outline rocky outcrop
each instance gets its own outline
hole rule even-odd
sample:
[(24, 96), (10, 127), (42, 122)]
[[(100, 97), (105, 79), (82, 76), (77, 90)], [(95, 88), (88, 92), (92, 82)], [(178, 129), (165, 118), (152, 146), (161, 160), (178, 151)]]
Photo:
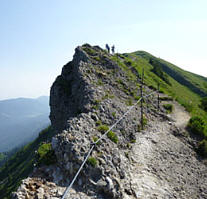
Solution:
[[(135, 102), (133, 92), (137, 94), (138, 88), (135, 83), (133, 86), (131, 80), (126, 81), (128, 78), (127, 74), (119, 67), (105, 51), (97, 47), (92, 47), (87, 44), (82, 47), (78, 47), (73, 61), (63, 67), (62, 74), (56, 80), (51, 89), (51, 113), (50, 117), (53, 126), (57, 131), (64, 127), (64, 131), (52, 139), (52, 145), (55, 151), (58, 161), (58, 165), (68, 178), (63, 178), (59, 183), (64, 186), (68, 183), (66, 179), (71, 179), (71, 176), (74, 176), (83, 160), (86, 153), (90, 148), (92, 142), (103, 134), (98, 129), (102, 126), (110, 126), (127, 111), (129, 107), (127, 103), (131, 103)], [(122, 197), (124, 188), (120, 181), (122, 178), (126, 178), (126, 172), (128, 161), (125, 155), (129, 149), (130, 142), (135, 142), (135, 135), (138, 130), (139, 122), (140, 121), (138, 107), (132, 111), (130, 115), (115, 128), (113, 133), (118, 137), (118, 143), (115, 143), (106, 137), (103, 141), (101, 145), (96, 147), (91, 156), (96, 160), (97, 164), (95, 168), (89, 164), (87, 164), (80, 176), (79, 181), (77, 186), (80, 191), (86, 192), (90, 189), (91, 194), (97, 194), (97, 190), (103, 192), (103, 197)], [(67, 89), (62, 87), (62, 83), (60, 83), (59, 79), (67, 81)]]
[(84, 71), (88, 68), (86, 65), (90, 64), (89, 58), (85, 52), (78, 47), (74, 56), (74, 59), (63, 67), (61, 75), (57, 77), (51, 88), (50, 101), (50, 105), (51, 109), (50, 118), (52, 125), (56, 130), (62, 130), (66, 128), (67, 119), (77, 116), (78, 113), (83, 112), (87, 112), (91, 109), (86, 105), (90, 105), (92, 90), (89, 85), (89, 80), (83, 76)]
[[(48, 167), (37, 168), (33, 173), (30, 178), (26, 179), (13, 197), (20, 198), (29, 196), (29, 198), (60, 198), (64, 191), (71, 181), (79, 168), (90, 148), (91, 144), (99, 138), (107, 128), (113, 124), (119, 118), (135, 103), (139, 95), (139, 85), (136, 72), (128, 68), (124, 63), (124, 58), (120, 55), (110, 55), (99, 47), (86, 44), (77, 48), (73, 60), (63, 67), (61, 75), (58, 76), (51, 89), (50, 101), (51, 111), (50, 117), (53, 128), (56, 130), (57, 134), (52, 140), (52, 146), (55, 152), (57, 159), (57, 163)], [(207, 194), (204, 188), (207, 184), (205, 175), (206, 167), (198, 161), (190, 145), (185, 146), (182, 141), (174, 136), (179, 134), (174, 126), (173, 121), (169, 123), (168, 118), (163, 111), (157, 113), (156, 109), (157, 105), (156, 98), (151, 97), (145, 101), (146, 105), (144, 109), (146, 126), (144, 131), (140, 132), (140, 107), (136, 106), (124, 120), (123, 120), (96, 146), (73, 187), (70, 191), (70, 198), (98, 198), (102, 199), (115, 198), (131, 199), (136, 198), (188, 198), (193, 195), (193, 198), (206, 198)], [(35, 191), (31, 193), (31, 187), (33, 187), (37, 180), (39, 184)], [(149, 93), (151, 90), (145, 86), (145, 93)], [(182, 163), (183, 167), (178, 169)], [(193, 160), (193, 164), (189, 163)]]

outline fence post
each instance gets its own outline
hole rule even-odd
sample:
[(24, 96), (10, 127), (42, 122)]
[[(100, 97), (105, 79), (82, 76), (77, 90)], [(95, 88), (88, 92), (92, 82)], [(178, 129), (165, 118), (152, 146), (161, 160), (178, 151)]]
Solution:
[(158, 110), (160, 109), (160, 103), (159, 90), (160, 84), (158, 82), (158, 87), (157, 91), (158, 95), (157, 96), (157, 102), (158, 100), (157, 104), (158, 102), (157, 106)]
[(142, 131), (144, 128), (144, 126), (143, 121), (144, 123), (143, 118), (143, 85), (144, 73), (144, 69), (143, 67), (142, 73), (141, 86), (141, 125)]

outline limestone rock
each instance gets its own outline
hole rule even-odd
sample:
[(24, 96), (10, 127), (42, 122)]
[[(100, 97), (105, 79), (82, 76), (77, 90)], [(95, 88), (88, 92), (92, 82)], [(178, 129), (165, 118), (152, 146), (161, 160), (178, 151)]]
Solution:
[[(70, 199), (81, 198), (87, 199), (92, 198), (104, 199), (113, 198), (127, 199), (142, 198), (207, 198), (207, 173), (206, 166), (199, 162), (192, 148), (189, 143), (180, 133), (183, 129), (178, 129), (174, 124), (174, 120), (165, 114), (162, 110), (159, 112), (155, 111), (157, 106), (156, 98), (151, 97), (150, 100), (151, 107), (145, 107), (144, 112), (147, 119), (148, 123), (144, 131), (139, 132), (140, 120), (140, 106), (135, 106), (130, 112), (112, 131), (112, 136), (105, 136), (95, 147), (90, 156), (73, 187), (70, 191)], [(52, 146), (55, 152), (57, 159), (57, 164), (51, 166), (39, 168), (28, 178), (23, 181), (17, 192), (13, 194), (13, 198), (61, 198), (66, 188), (72, 180), (90, 149), (92, 143), (104, 134), (100, 129), (101, 126), (106, 129), (115, 123), (136, 101), (134, 95), (139, 93), (137, 85), (137, 81), (129, 79), (127, 72), (114, 61), (113, 57), (99, 47), (86, 44), (75, 49), (74, 59), (63, 67), (61, 75), (57, 77), (51, 88), (50, 101), (51, 112), (50, 115), (51, 123), (57, 134), (52, 140)], [(145, 86), (145, 93), (152, 92), (149, 88)], [(125, 61), (118, 55), (114, 55), (123, 63)], [(134, 75), (135, 71), (129, 69)], [(112, 139), (116, 137), (116, 142)]]

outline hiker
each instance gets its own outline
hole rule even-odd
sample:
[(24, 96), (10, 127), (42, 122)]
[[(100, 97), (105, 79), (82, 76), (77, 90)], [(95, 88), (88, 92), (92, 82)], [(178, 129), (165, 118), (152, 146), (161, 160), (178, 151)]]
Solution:
[(108, 52), (109, 54), (110, 52), (110, 48), (108, 44), (106, 44), (106, 48)]
[(115, 52), (115, 46), (113, 45), (111, 49), (112, 49), (112, 54), (116, 53)]

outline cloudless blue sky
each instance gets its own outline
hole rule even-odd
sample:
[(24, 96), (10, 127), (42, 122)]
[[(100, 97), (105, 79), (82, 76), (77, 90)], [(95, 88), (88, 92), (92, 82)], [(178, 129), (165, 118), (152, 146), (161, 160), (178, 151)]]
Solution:
[(72, 59), (75, 47), (82, 44), (87, 43), (94, 45), (98, 45), (104, 48), (106, 42), (116, 46), (116, 50), (121, 53), (139, 50), (144, 50), (154, 55), (162, 58), (173, 63), (186, 70), (205, 76), (207, 76), (207, 0), (153, 0), (105, 0), (101, 1), (89, 0), (78, 0), (74, 1), (70, 0), (20, 0), (16, 1), (6, 0), (0, 0), (0, 99), (20, 97), (37, 97), (41, 95), (49, 95), (50, 87), (55, 79), (61, 72), (62, 66)]

